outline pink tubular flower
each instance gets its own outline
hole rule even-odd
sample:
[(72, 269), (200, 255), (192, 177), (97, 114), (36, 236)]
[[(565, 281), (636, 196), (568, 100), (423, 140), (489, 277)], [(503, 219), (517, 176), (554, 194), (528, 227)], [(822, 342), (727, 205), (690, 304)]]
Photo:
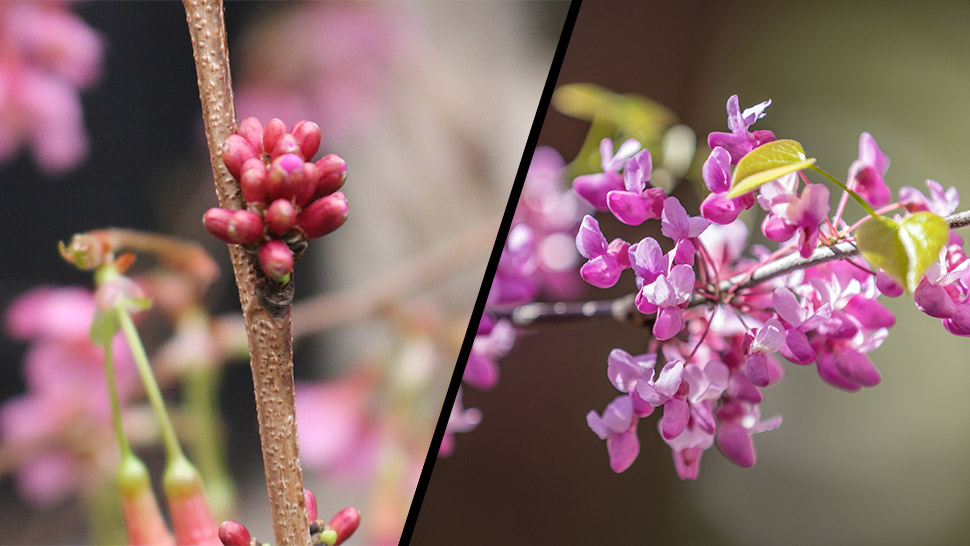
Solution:
[(765, 110), (771, 103), (770, 99), (740, 112), (738, 96), (733, 94), (727, 101), (727, 122), (730, 133), (720, 132), (711, 132), (708, 137), (708, 146), (713, 150), (718, 147), (725, 149), (730, 155), (731, 163), (736, 165), (741, 158), (758, 146), (775, 140), (774, 133), (764, 130), (749, 132), (749, 127), (765, 115)]
[(676, 197), (669, 197), (663, 203), (661, 228), (663, 235), (673, 240), (676, 246), (673, 254), (675, 263), (693, 265), (695, 249), (690, 240), (697, 237), (712, 223), (703, 217), (690, 217)]
[(99, 75), (103, 48), (100, 36), (61, 4), (41, 5), (29, 2), (10, 2), (0, 5), (0, 97), (0, 161), (10, 158), (24, 145), (30, 146), (38, 165), (47, 172), (58, 173), (74, 167), (85, 157), (87, 150), (79, 92), (92, 84)]
[(780, 348), (780, 353), (793, 363), (806, 365), (815, 361), (815, 352), (805, 332), (811, 331), (829, 318), (831, 311), (828, 302), (814, 311), (799, 304), (794, 294), (787, 287), (779, 287), (772, 293), (772, 300), (776, 313), (785, 323), (785, 339)]
[(785, 339), (784, 328), (777, 319), (769, 319), (763, 327), (755, 329), (755, 333), (751, 338), (745, 362), (744, 371), (745, 375), (752, 384), (761, 387), (767, 387), (771, 382), (767, 357), (772, 353), (778, 351)]
[(885, 205), (891, 200), (891, 193), (883, 178), (889, 166), (889, 157), (881, 151), (873, 137), (868, 132), (864, 132), (860, 135), (858, 159), (849, 166), (848, 181), (847, 186), (869, 201), (871, 205), (878, 207)]
[(621, 191), (625, 189), (623, 177), (619, 173), (626, 163), (641, 147), (640, 143), (634, 139), (630, 139), (622, 143), (614, 156), (612, 139), (606, 138), (601, 141), (600, 151), (602, 172), (579, 176), (573, 182), (573, 188), (576, 193), (598, 210), (603, 211), (608, 210), (608, 194), (612, 191)]
[(612, 470), (617, 473), (625, 471), (636, 459), (639, 453), (639, 441), (636, 433), (637, 425), (639, 420), (634, 411), (631, 398), (627, 396), (620, 396), (613, 400), (606, 408), (601, 416), (594, 411), (590, 411), (587, 415), (587, 423), (590, 429), (601, 439), (606, 441)]
[(652, 159), (649, 150), (642, 150), (634, 156), (627, 162), (623, 175), (625, 190), (614, 190), (607, 193), (607, 205), (609, 209), (618, 220), (629, 225), (639, 225), (648, 219), (660, 217), (666, 195), (662, 188), (656, 188), (649, 185), (652, 168)]
[(589, 215), (585, 215), (576, 237), (576, 246), (580, 254), (589, 260), (580, 268), (580, 275), (588, 283), (599, 288), (607, 288), (616, 284), (623, 270), (631, 266), (629, 259), (629, 244), (621, 239), (616, 239), (608, 245), (596, 219)]

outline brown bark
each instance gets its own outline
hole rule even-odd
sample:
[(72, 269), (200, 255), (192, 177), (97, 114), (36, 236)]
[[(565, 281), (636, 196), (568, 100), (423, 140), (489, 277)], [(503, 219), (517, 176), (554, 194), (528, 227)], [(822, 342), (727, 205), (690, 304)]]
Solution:
[[(265, 473), (277, 546), (309, 545), (309, 537), (297, 440), (292, 357), (291, 305), (293, 280), (284, 289), (261, 274), (254, 255), (238, 245), (229, 245), (233, 268), (247, 330)], [(222, 0), (183, 0), (195, 57), (205, 129), (219, 206), (239, 210), (243, 205), (239, 184), (229, 174), (221, 159), (221, 150), (226, 138), (236, 130)]]

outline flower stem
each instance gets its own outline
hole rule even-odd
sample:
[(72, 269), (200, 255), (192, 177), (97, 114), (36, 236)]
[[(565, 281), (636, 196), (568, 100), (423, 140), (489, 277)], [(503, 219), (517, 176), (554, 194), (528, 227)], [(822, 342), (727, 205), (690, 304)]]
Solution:
[(112, 343), (107, 343), (104, 347), (105, 370), (110, 400), (112, 419), (121, 453), (122, 459), (132, 454), (131, 447), (124, 429), (121, 412), (119, 396), (117, 391)]
[(133, 357), (147, 396), (161, 428), (161, 432), (169, 461), (184, 457), (183, 453), (173, 426), (166, 410), (163, 398), (150, 366), (147, 355), (136, 328), (128, 312), (121, 305), (115, 308), (121, 328), (132, 352)]
[(847, 187), (847, 185), (842, 182), (816, 165), (813, 164), (809, 167), (823, 176), (846, 192), (859, 203), (862, 208), (872, 217), (878, 217), (878, 215), (869, 203), (863, 198), (855, 192)]

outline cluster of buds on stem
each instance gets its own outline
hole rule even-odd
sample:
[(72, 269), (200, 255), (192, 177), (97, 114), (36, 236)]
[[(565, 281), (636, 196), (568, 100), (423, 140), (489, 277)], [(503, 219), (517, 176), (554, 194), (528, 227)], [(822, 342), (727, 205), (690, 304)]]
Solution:
[[(360, 522), (360, 513), (354, 508), (348, 507), (340, 511), (328, 522), (317, 519), (317, 504), (315, 495), (309, 490), (304, 491), (306, 504), (310, 537), (312, 546), (322, 545), (333, 546), (340, 545), (355, 532)], [(230, 520), (222, 523), (219, 529), (219, 538), (224, 546), (265, 546), (262, 542), (251, 536), (247, 528), (240, 523)]]
[(348, 211), (346, 196), (339, 191), (346, 179), (346, 163), (338, 155), (328, 154), (315, 162), (311, 161), (321, 145), (321, 129), (316, 123), (300, 120), (288, 133), (283, 122), (274, 118), (264, 127), (256, 118), (248, 118), (239, 123), (237, 133), (229, 136), (223, 148), (223, 161), (231, 175), (239, 182), (246, 208), (239, 210), (212, 208), (204, 214), (204, 225), (208, 231), (226, 243), (243, 245), (256, 253), (263, 272), (269, 277), (282, 284), (289, 282), (295, 258), (303, 252), (308, 241), (330, 233), (340, 227), (346, 219)]

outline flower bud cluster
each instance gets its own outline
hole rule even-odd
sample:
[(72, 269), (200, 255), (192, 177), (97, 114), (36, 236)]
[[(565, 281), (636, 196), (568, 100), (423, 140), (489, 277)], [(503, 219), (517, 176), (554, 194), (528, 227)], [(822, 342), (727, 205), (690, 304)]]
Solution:
[(231, 175), (239, 182), (246, 208), (238, 210), (211, 208), (204, 214), (204, 225), (208, 231), (226, 243), (243, 245), (255, 251), (263, 273), (283, 285), (289, 280), (295, 258), (301, 254), (308, 241), (330, 233), (340, 227), (346, 219), (348, 211), (346, 195), (339, 191), (346, 179), (346, 164), (342, 158), (330, 153), (315, 162), (311, 161), (321, 145), (321, 130), (317, 124), (307, 121), (299, 121), (289, 131), (281, 120), (273, 118), (265, 127), (255, 118), (248, 118), (240, 122), (236, 133), (227, 138), (222, 155), (223, 161)]
[[(308, 529), (312, 545), (336, 546), (341, 544), (355, 532), (360, 523), (360, 514), (356, 509), (351, 507), (345, 508), (339, 512), (328, 522), (317, 519), (317, 503), (315, 495), (310, 490), (304, 490), (308, 521)], [(230, 520), (222, 523), (218, 531), (219, 538), (224, 546), (266, 546), (260, 540), (251, 537), (250, 532), (243, 524)]]

